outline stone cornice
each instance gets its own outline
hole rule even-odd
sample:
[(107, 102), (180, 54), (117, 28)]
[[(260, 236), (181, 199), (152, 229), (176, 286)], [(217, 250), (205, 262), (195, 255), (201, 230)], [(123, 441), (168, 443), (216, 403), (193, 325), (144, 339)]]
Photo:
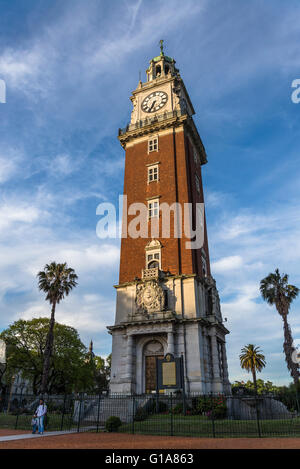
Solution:
[(201, 165), (207, 164), (207, 159), (205, 149), (199, 134), (192, 117), (187, 114), (180, 115), (180, 113), (173, 111), (170, 117), (153, 119), (146, 124), (144, 120), (140, 126), (138, 123), (136, 127), (132, 124), (128, 126), (128, 130), (119, 132), (118, 138), (123, 148), (126, 149), (126, 144), (136, 138), (161, 131), (170, 128), (174, 129), (182, 126), (187, 129), (192, 140), (199, 153), (201, 161)]
[(174, 81), (177, 78), (174, 76), (170, 76), (172, 77), (163, 77), (155, 78), (155, 79), (148, 82), (140, 82), (138, 86), (132, 93), (133, 96), (138, 94), (143, 91), (148, 90), (149, 90), (154, 87), (157, 87), (158, 85), (162, 85), (166, 83)]
[(148, 124), (143, 121), (143, 125), (139, 126), (139, 122), (137, 125), (131, 124), (128, 126), (128, 130), (118, 135), (118, 138), (123, 148), (126, 148), (126, 144), (133, 139), (157, 132), (169, 128), (175, 128), (184, 124), (187, 120), (189, 118), (187, 114), (179, 115), (175, 112), (170, 112), (171, 116), (169, 117), (159, 119), (151, 118)]
[(188, 318), (180, 317), (176, 317), (160, 319), (152, 319), (132, 321), (123, 322), (112, 326), (107, 326), (107, 330), (111, 331), (123, 329), (127, 329), (129, 327), (142, 326), (146, 326), (156, 324), (158, 325), (174, 323), (180, 324), (199, 323), (208, 328), (212, 327), (217, 325), (211, 323), (204, 318), (200, 317)]
[[(184, 275), (186, 274), (183, 274), (179, 275), (166, 275), (164, 276), (164, 280), (173, 279), (182, 279), (193, 278), (197, 277), (197, 274), (190, 274)], [(130, 282), (126, 282), (121, 284), (118, 284), (114, 285), (114, 288), (118, 289), (119, 288), (123, 288), (129, 286), (135, 285), (138, 283), (144, 283), (142, 279), (138, 279)]]

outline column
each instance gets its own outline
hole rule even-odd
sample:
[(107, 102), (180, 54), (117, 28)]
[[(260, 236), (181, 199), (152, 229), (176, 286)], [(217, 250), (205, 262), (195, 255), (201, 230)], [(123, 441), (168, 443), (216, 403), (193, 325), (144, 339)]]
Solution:
[(169, 331), (168, 334), (168, 342), (167, 353), (174, 355), (174, 333), (173, 331)]
[[(217, 343), (217, 338), (215, 334), (211, 335), (212, 354), (213, 370), (214, 377), (213, 381), (220, 382), (221, 382), (220, 371), (219, 363), (219, 359)], [(216, 390), (219, 391), (219, 389)]]
[(127, 338), (127, 354), (126, 373), (126, 377), (130, 380), (128, 381), (132, 382), (132, 374), (133, 354), (133, 335), (128, 335)]
[(222, 348), (223, 366), (223, 375), (224, 379), (225, 391), (232, 393), (231, 392), (231, 388), (229, 380), (228, 369), (227, 357), (226, 350), (225, 342), (222, 342)]

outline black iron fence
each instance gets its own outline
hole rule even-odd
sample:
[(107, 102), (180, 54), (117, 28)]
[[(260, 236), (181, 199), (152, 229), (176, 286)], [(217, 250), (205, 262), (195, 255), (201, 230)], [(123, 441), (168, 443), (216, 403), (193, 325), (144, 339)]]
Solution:
[[(291, 398), (287, 401), (280, 397), (274, 395), (260, 396), (234, 395), (236, 396), (188, 394), (178, 392), (167, 394), (126, 395), (104, 393), (97, 395), (88, 395), (84, 393), (69, 395), (43, 396), (48, 408), (45, 429), (47, 431), (92, 431), (97, 432), (105, 430), (136, 434), (145, 434), (205, 437), (233, 437), (300, 436), (300, 415), (297, 398)], [(20, 429), (29, 431), (31, 427), (31, 420), (39, 403), (39, 396), (23, 394), (9, 396), (5, 395), (0, 398), (0, 428)]]

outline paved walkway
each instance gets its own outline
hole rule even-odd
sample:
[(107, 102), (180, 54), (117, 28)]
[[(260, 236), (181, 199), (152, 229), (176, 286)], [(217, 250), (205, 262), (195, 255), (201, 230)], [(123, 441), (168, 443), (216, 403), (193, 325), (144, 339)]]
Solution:
[(43, 435), (29, 433), (23, 434), (18, 434), (5, 436), (1, 436), (0, 438), (0, 442), (17, 440), (35, 438), (40, 438), (52, 436), (63, 435), (77, 433), (77, 430), (73, 429), (75, 430), (65, 431), (60, 431), (46, 432), (45, 431)]

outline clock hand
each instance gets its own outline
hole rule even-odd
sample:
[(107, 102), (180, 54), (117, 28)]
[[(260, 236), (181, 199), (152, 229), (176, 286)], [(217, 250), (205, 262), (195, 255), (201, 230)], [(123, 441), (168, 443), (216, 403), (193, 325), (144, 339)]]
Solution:
[(154, 100), (150, 108), (151, 111), (153, 107), (156, 102), (156, 100)]

